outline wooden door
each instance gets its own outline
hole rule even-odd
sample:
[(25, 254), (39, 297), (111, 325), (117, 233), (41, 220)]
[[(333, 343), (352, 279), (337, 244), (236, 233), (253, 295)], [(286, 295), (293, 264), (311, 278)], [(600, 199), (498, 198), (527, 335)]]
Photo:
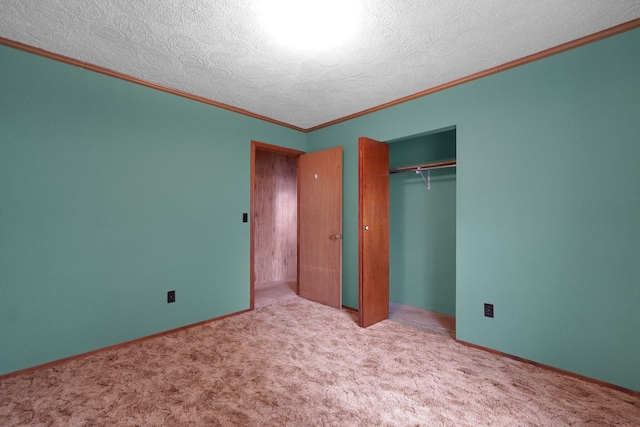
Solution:
[(358, 140), (359, 161), (359, 326), (366, 327), (389, 318), (389, 158), (388, 145), (377, 141), (363, 137)]
[(327, 305), (338, 308), (342, 308), (342, 147), (336, 147), (331, 149), (300, 155), (298, 164), (299, 194), (298, 212), (299, 230), (299, 296)]

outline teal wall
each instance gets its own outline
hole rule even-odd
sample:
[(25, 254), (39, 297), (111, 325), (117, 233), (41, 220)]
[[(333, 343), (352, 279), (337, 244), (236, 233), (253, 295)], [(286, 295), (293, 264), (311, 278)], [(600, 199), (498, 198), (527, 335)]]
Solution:
[[(640, 154), (640, 54), (640, 30), (636, 29), (592, 44), (310, 133), (307, 140), (309, 151), (337, 145), (344, 146), (344, 304), (357, 307), (357, 137), (365, 136), (384, 141), (455, 126), (457, 135), (456, 208), (456, 303), (457, 335), (459, 339), (631, 389), (640, 390), (640, 316), (637, 311), (640, 298), (640, 182), (637, 165)], [(482, 317), (484, 302), (495, 304), (495, 319)]]
[[(307, 134), (298, 132), (0, 46), (0, 313), (0, 374), (245, 309), (249, 306), (249, 228), (239, 220), (249, 209), (249, 143), (251, 139), (308, 151), (342, 145), (344, 150), (343, 299), (346, 306), (357, 307), (357, 138), (364, 135), (384, 142), (455, 126), (458, 167), (456, 171), (456, 301), (457, 335), (459, 339), (640, 391), (640, 318), (637, 305), (640, 300), (640, 175), (635, 171), (640, 154), (640, 54), (640, 29)], [(483, 318), (482, 303), (494, 303), (496, 318)], [(177, 291), (177, 303), (166, 305), (166, 290)]]
[[(249, 224), (242, 222), (242, 213), (250, 210), (250, 140), (254, 140), (305, 150), (305, 137), (303, 133), (1, 46), (0, 47), (0, 291), (0, 374), (9, 372), (249, 308)], [(166, 292), (175, 289), (177, 302), (166, 304)]]
[[(422, 177), (414, 172), (395, 173), (390, 175), (390, 271), (389, 284), (391, 301), (455, 316), (456, 262), (455, 235), (456, 217), (455, 167), (422, 172), (426, 180), (430, 172), (430, 190)], [(393, 168), (456, 159), (456, 133), (454, 129), (445, 131), (389, 142), (389, 167)]]

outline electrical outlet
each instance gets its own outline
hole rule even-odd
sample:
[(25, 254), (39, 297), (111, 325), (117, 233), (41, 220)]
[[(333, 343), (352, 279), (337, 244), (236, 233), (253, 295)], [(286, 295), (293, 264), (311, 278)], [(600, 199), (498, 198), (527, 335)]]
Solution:
[(176, 291), (168, 291), (167, 294), (167, 303), (173, 303), (176, 301), (175, 292)]
[(493, 318), (494, 316), (494, 309), (493, 304), (484, 303), (484, 316), (487, 317)]
[(248, 213), (243, 213), (242, 218), (242, 222), (244, 223), (248, 222)]

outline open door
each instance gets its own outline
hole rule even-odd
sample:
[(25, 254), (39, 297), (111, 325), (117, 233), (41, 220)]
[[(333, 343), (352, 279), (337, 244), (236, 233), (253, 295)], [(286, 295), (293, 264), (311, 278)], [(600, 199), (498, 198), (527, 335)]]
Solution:
[(342, 147), (336, 147), (331, 149), (300, 155), (298, 162), (298, 181), (299, 201), (298, 205), (299, 243), (299, 295), (304, 298), (337, 308), (342, 308)]
[(362, 136), (358, 141), (359, 159), (359, 308), (359, 326), (366, 327), (389, 318), (389, 154), (388, 145)]

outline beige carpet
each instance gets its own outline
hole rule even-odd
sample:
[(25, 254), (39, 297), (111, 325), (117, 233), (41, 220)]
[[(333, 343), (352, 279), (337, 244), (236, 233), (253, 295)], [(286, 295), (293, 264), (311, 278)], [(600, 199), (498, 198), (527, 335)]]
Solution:
[(75, 360), (54, 367), (3, 379), (0, 383), (0, 425), (61, 426), (235, 426), (567, 426), (640, 426), (640, 398), (636, 397), (458, 344), (448, 336), (387, 321), (362, 330), (356, 324), (353, 312), (329, 308), (296, 297), (241, 315)]

